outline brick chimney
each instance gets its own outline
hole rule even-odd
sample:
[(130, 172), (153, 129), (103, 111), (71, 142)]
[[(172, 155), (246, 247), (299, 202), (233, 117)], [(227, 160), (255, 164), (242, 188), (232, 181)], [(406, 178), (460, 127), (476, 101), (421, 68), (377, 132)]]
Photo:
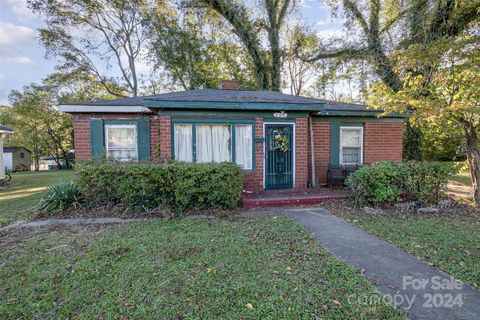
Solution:
[(221, 80), (220, 83), (220, 89), (225, 90), (239, 90), (240, 88), (240, 86), (239, 81), (233, 80)]

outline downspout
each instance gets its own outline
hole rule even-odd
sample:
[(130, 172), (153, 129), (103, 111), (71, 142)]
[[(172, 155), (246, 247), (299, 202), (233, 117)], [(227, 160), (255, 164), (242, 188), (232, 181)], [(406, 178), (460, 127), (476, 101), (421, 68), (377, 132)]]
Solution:
[(315, 168), (314, 143), (313, 121), (313, 119), (311, 115), (309, 115), (308, 122), (309, 131), (310, 137), (310, 146), (311, 174), (311, 184), (312, 188), (315, 188), (316, 186)]

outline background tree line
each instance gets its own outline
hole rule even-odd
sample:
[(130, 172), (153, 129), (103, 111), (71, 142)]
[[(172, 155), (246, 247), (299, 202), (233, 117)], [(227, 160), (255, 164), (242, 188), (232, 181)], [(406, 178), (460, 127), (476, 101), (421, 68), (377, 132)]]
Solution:
[(45, 19), (46, 25), (38, 30), (40, 40), (49, 55), (59, 61), (56, 72), (38, 85), (33, 84), (10, 94), (12, 107), (4, 108), (1, 121), (11, 124), (34, 111), (45, 116), (34, 120), (42, 130), (41, 137), (51, 142), (45, 143), (34, 137), (22, 138), (18, 135), (13, 139), (28, 141), (30, 148), (39, 148), (39, 154), (60, 154), (71, 147), (71, 135), (57, 131), (71, 132), (71, 122), (52, 107), (60, 102), (154, 94), (167, 91), (217, 87), (220, 79), (238, 79), (243, 88), (275, 90), (333, 100), (367, 103), (370, 107), (413, 114), (405, 128), (405, 158), (410, 159), (443, 160), (461, 160), (467, 157), (472, 169), (472, 177), (480, 177), (480, 159), (478, 149), (478, 98), (473, 84), (478, 83), (480, 22), (480, 0), (324, 0), (332, 15), (345, 17), (344, 34), (341, 38), (319, 37), (313, 28), (302, 20), (297, 0), (133, 0), (129, 1), (115, 0), (28, 0), (29, 7)]

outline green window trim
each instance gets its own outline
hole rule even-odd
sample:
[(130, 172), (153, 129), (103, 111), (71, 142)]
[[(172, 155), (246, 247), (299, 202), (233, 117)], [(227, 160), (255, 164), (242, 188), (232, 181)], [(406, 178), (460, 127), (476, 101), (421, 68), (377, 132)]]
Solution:
[(214, 118), (216, 119), (190, 118), (173, 118), (171, 121), (171, 150), (172, 158), (175, 159), (174, 128), (175, 124), (192, 124), (192, 162), (196, 164), (196, 127), (199, 125), (225, 125), (229, 126), (231, 135), (230, 143), (231, 161), (232, 163), (236, 163), (236, 125), (251, 125), (252, 129), (252, 168), (242, 170), (245, 172), (255, 172), (256, 168), (255, 155), (255, 120), (246, 119)]
[(150, 159), (150, 117), (138, 117), (134, 119), (113, 119), (91, 118), (90, 121), (90, 150), (92, 158), (99, 158), (106, 157), (105, 129), (107, 125), (136, 125), (137, 142), (136, 140), (137, 158), (138, 161)]
[[(336, 121), (330, 123), (330, 160), (329, 165), (334, 168), (338, 168), (341, 166), (340, 159), (340, 131), (342, 127), (364, 127), (364, 122), (344, 122)], [(364, 160), (364, 139), (362, 139), (362, 163)], [(364, 129), (361, 131), (364, 133)]]

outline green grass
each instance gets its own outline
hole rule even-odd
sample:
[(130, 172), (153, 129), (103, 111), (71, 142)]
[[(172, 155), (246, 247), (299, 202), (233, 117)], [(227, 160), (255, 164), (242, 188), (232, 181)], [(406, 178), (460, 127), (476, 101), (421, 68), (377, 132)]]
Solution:
[(13, 248), (0, 251), (0, 256), (4, 264), (0, 270), (0, 318), (29, 318), (48, 319), (69, 318), (84, 319), (107, 318), (176, 319), (311, 319), (317, 316), (326, 319), (393, 319), (404, 317), (391, 307), (381, 304), (371, 306), (351, 304), (347, 300), (350, 295), (377, 295), (370, 283), (355, 270), (337, 260), (316, 244), (310, 233), (294, 222), (285, 218), (263, 218), (259, 219), (215, 220), (187, 219), (168, 221), (149, 221), (123, 227), (98, 236), (98, 231), (55, 231), (34, 235), (28, 240), (16, 241)]
[(457, 174), (453, 176), (451, 180), (463, 184), (467, 186), (471, 186), (471, 177), (469, 172), (468, 169), (463, 169)]
[(0, 226), (5, 225), (17, 220), (29, 219), (35, 214), (35, 207), (41, 195), (41, 192), (45, 190), (48, 185), (63, 180), (70, 179), (73, 175), (73, 170), (59, 170), (57, 171), (25, 172), (12, 174), (12, 179), (9, 185), (0, 188)]
[(361, 215), (351, 215), (348, 219), (369, 232), (417, 256), (421, 259), (474, 286), (480, 289), (480, 214), (478, 213), (465, 216), (447, 217), (438, 216), (434, 217), (398, 216), (383, 215), (379, 216)]
[(467, 162), (451, 162), (451, 164), (456, 166), (456, 167), (460, 168), (459, 172), (450, 179), (453, 181), (467, 186), (471, 186), (471, 180), (470, 173), (469, 171)]

